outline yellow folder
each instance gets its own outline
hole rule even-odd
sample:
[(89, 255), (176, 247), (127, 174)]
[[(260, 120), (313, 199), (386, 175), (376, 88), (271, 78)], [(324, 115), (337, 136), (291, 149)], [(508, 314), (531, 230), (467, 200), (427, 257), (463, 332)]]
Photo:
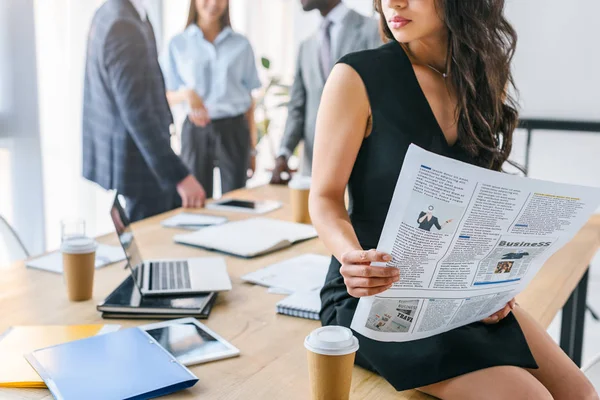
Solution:
[(50, 326), (19, 326), (13, 327), (0, 336), (0, 387), (44, 388), (47, 386), (26, 360), (24, 355), (39, 349), (118, 330), (120, 325), (98, 325)]

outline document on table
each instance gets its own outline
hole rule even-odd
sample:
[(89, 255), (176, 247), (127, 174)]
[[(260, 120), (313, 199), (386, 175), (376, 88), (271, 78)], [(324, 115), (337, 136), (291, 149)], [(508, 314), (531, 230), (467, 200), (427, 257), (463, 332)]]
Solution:
[(331, 259), (330, 257), (314, 254), (304, 254), (304, 255), (283, 261), (249, 273), (240, 278), (244, 281), (273, 288), (273, 292), (281, 294), (290, 294), (301, 291), (309, 291), (317, 289), (323, 286)]
[[(59, 250), (25, 262), (27, 267), (45, 270), (51, 272), (63, 274), (63, 265), (62, 254)], [(102, 244), (98, 244), (96, 251), (95, 264), (96, 269), (121, 261), (125, 260), (125, 254), (120, 246), (111, 246)]]
[(187, 213), (184, 212), (173, 216), (162, 221), (161, 220), (161, 225), (165, 227), (195, 230), (200, 229), (204, 227), (223, 224), (229, 220), (225, 217), (201, 214)]
[(363, 335), (375, 340), (400, 342), (426, 338), (486, 318), (504, 307), (506, 303), (523, 290), (550, 257), (573, 237), (588, 220), (600, 203), (600, 189), (531, 179), (488, 170), (437, 155), (411, 144), (405, 159), (377, 249), (392, 255), (391, 262), (372, 265), (399, 268), (400, 280), (384, 293), (360, 299), (351, 327)]

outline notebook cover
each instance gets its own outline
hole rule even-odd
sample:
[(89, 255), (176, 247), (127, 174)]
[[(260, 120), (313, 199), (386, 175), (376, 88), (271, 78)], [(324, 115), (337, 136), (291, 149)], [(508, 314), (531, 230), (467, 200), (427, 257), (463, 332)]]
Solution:
[(278, 247), (251, 255), (243, 255), (231, 252), (221, 250), (210, 247), (207, 247), (189, 242), (175, 240), (175, 243), (209, 251), (224, 255), (248, 260), (263, 256), (265, 256), (284, 249), (292, 246), (292, 243), (286, 242), (282, 247)]
[[(175, 243), (187, 245), (238, 257), (247, 259), (266, 255), (304, 241), (316, 238), (317, 234), (313, 227), (308, 225), (266, 218), (252, 218), (244, 220), (240, 220), (206, 228), (193, 233), (174, 235)], [(256, 237), (256, 232), (274, 232), (278, 238), (270, 237), (274, 241), (267, 243), (263, 242), (250, 244)], [(247, 248), (231, 248), (230, 242), (251, 246)], [(214, 239), (220, 237), (228, 237), (229, 241), (224, 242)]]
[(172, 393), (193, 386), (199, 380), (189, 370), (178, 362), (149, 335), (138, 328), (132, 328), (76, 341), (35, 351), (25, 356), (27, 361), (31, 364), (46, 383), (52, 394), (58, 400), (73, 400), (148, 399)]
[(130, 274), (104, 301), (97, 306), (97, 310), (103, 312), (118, 313), (145, 314), (178, 314), (193, 315), (202, 314), (206, 306), (215, 294), (214, 292), (201, 294), (187, 295), (142, 296), (134, 283)]
[(105, 319), (155, 319), (164, 320), (181, 318), (190, 317), (194, 317), (198, 319), (207, 319), (209, 316), (216, 301), (217, 297), (217, 292), (211, 298), (211, 299), (200, 314), (163, 314), (159, 313), (145, 314), (130, 313), (110, 312), (102, 312), (101, 316)]
[(0, 339), (0, 387), (45, 388), (46, 384), (24, 358), (23, 355), (40, 348), (51, 346), (100, 334), (117, 330), (120, 325), (75, 325), (71, 326), (18, 326), (10, 328)]

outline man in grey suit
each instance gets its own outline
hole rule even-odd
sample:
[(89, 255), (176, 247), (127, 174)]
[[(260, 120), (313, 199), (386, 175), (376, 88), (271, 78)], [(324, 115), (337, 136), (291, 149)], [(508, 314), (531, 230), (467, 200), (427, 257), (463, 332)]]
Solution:
[(179, 207), (202, 207), (206, 196), (202, 187), (170, 147), (170, 128), (172, 117), (166, 98), (164, 81), (158, 61), (154, 32), (144, 9), (144, 0), (107, 0), (96, 12), (89, 32), (84, 86), (83, 135), (83, 176), (108, 190), (115, 189), (125, 197), (128, 216), (132, 222)]
[[(290, 175), (288, 159), (295, 150), (300, 141), (304, 139), (304, 157), (302, 163), (302, 175), (311, 175), (313, 144), (317, 114), (325, 82), (335, 62), (345, 54), (380, 46), (382, 42), (379, 32), (378, 22), (374, 19), (366, 17), (346, 7), (341, 0), (301, 0), (304, 11), (318, 10), (323, 18), (320, 29), (301, 44), (298, 55), (296, 72), (288, 108), (288, 116), (280, 150), (276, 160), (271, 182), (273, 184), (284, 184), (288, 182)], [(283, 172), (288, 177), (282, 177)]]

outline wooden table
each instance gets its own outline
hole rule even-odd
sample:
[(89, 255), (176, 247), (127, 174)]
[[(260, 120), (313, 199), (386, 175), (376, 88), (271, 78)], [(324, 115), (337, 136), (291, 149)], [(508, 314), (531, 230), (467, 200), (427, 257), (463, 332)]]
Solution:
[[(190, 369), (199, 377), (199, 382), (191, 389), (168, 397), (175, 399), (308, 399), (308, 379), (306, 357), (303, 340), (308, 333), (319, 326), (318, 322), (279, 315), (275, 314), (275, 304), (282, 296), (268, 294), (265, 288), (244, 283), (240, 279), (241, 275), (278, 261), (309, 252), (329, 255), (320, 240), (316, 239), (296, 245), (284, 251), (251, 260), (226, 257), (229, 272), (233, 282), (233, 291), (220, 295), (210, 317), (205, 323), (241, 350), (241, 357), (195, 366)], [(128, 274), (122, 263), (104, 268), (97, 272), (93, 300), (80, 303), (70, 303), (67, 299), (61, 275), (25, 268), (24, 262), (18, 262), (0, 274), (0, 332), (13, 325), (52, 324), (119, 323), (124, 327), (131, 327), (148, 322), (132, 320), (102, 320), (95, 308)], [(571, 242), (551, 259), (518, 300), (545, 328), (561, 308), (586, 271), (589, 262), (600, 245), (600, 217), (594, 217)], [(180, 231), (162, 228), (159, 223), (163, 218), (181, 211), (173, 211), (132, 225), (144, 258), (209, 256), (214, 254), (198, 249), (174, 244), (171, 237)], [(397, 392), (381, 378), (356, 366), (353, 377), (352, 399), (425, 399), (429, 397), (415, 391)], [(288, 220), (291, 214), (286, 187), (265, 186), (256, 189), (239, 191), (229, 196), (248, 199), (273, 199), (283, 201), (284, 207), (268, 216)], [(44, 389), (0, 389), (0, 399), (50, 399), (51, 395)], [(105, 244), (117, 244), (116, 235), (112, 234), (98, 239)], [(241, 214), (227, 213), (231, 220), (246, 218)]]

